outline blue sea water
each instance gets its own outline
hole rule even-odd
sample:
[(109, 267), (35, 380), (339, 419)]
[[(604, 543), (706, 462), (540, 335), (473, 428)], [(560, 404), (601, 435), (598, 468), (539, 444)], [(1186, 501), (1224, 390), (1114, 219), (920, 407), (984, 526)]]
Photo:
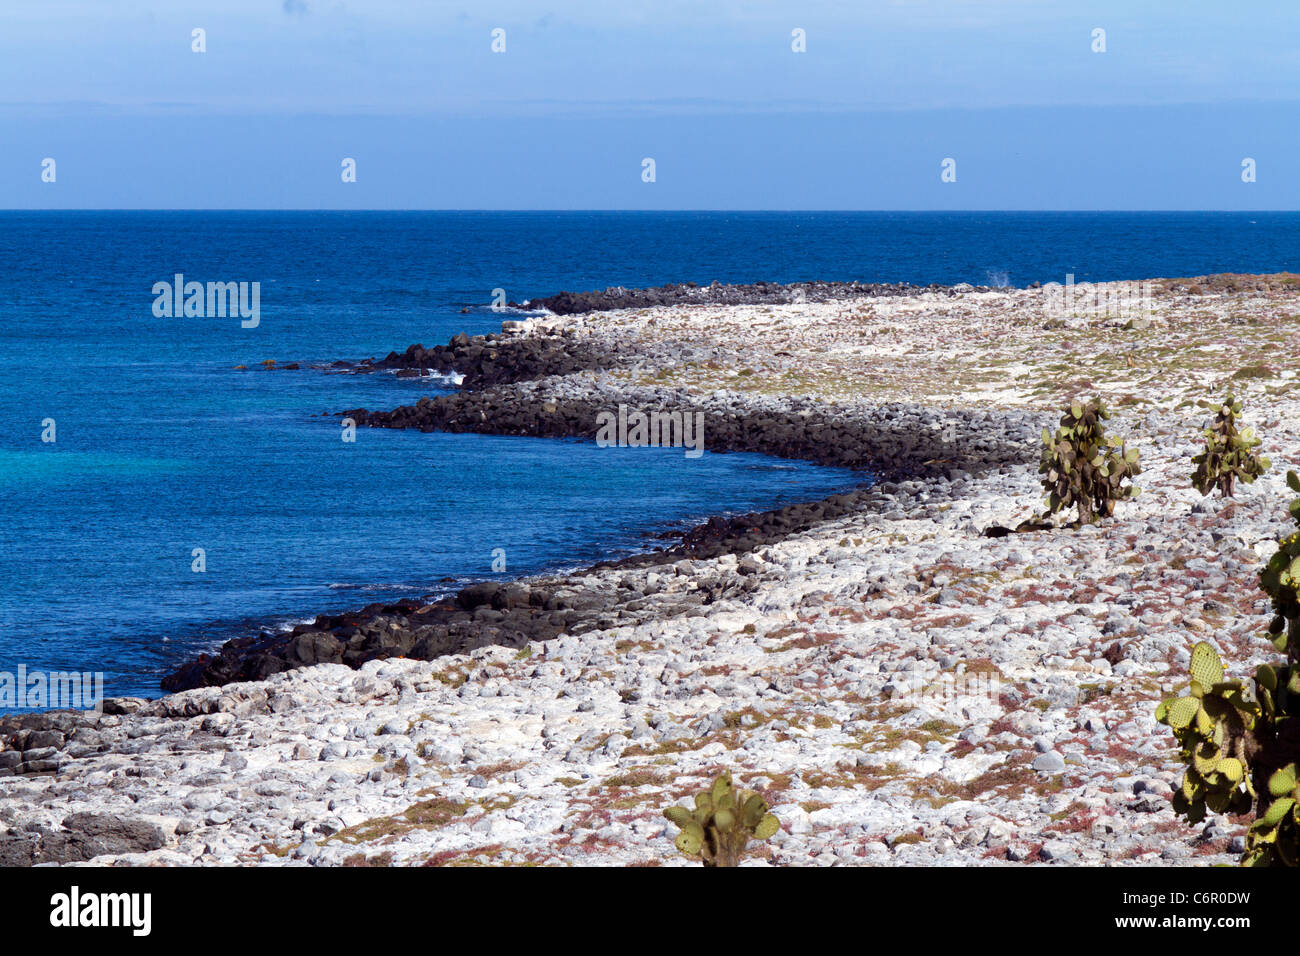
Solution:
[[(504, 550), (508, 576), (583, 564), (648, 546), (653, 533), (715, 514), (772, 507), (854, 486), (866, 476), (752, 455), (713, 455), (691, 461), (672, 449), (598, 449), (591, 442), (361, 430), (354, 444), (340, 442), (339, 421), (320, 414), (354, 407), (391, 408), (439, 388), (428, 382), (257, 368), (262, 360), (312, 362), (381, 355), (414, 342), (441, 344), (454, 334), (496, 331), (501, 317), (485, 307), (498, 286), (516, 301), (557, 291), (695, 281), (833, 279), (990, 284), (1118, 279), (1228, 271), (1277, 271), (1300, 266), (1300, 216), (1293, 214), (516, 213), (3, 212), (0, 223), (0, 669), (104, 671), (107, 694), (156, 694), (159, 677), (182, 660), (236, 634), (377, 600), (426, 593), (463, 580), (493, 576), (494, 551)], [(260, 324), (244, 329), (238, 318), (155, 318), (153, 285), (177, 273), (192, 280), (261, 282)], [(57, 441), (41, 442), (45, 419), (54, 419)], [(191, 570), (195, 548), (205, 551), (206, 571)]]

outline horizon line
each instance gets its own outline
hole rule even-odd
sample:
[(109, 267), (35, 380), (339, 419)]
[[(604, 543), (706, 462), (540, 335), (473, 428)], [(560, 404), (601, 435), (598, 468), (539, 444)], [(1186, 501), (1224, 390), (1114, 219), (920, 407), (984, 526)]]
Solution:
[(204, 212), (223, 213), (304, 213), (327, 212), (352, 213), (543, 213), (679, 214), (684, 213), (757, 214), (865, 214), (869, 213), (956, 214), (1015, 213), (1019, 214), (1188, 213), (1286, 214), (1300, 212), (1300, 208), (1274, 209), (1201, 208), (1177, 207), (1068, 209), (1024, 208), (1005, 207), (997, 208), (929, 209), (906, 208), (844, 209), (822, 208), (748, 208), (738, 209), (716, 208), (685, 208), (663, 209), (543, 207), (491, 208), (443, 207), (377, 207), (365, 208), (331, 207), (105, 207), (64, 208), (40, 207), (0, 207), (0, 213)]

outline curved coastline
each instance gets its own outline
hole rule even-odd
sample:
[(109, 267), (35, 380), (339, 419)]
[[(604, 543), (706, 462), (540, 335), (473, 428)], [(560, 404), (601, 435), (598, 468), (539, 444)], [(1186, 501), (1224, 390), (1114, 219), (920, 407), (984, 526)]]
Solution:
[[(714, 452), (751, 452), (867, 471), (896, 490), (892, 496), (866, 488), (761, 512), (712, 518), (681, 533), (679, 543), (561, 575), (476, 583), (436, 601), (407, 600), (375, 603), (355, 611), (319, 616), (288, 631), (233, 639), (211, 654), (202, 654), (164, 677), (161, 687), (168, 692), (258, 680), (302, 666), (339, 663), (353, 667), (394, 656), (426, 661), (495, 644), (512, 648), (621, 623), (680, 615), (753, 586), (742, 573), (725, 580), (701, 580), (677, 602), (644, 608), (649, 568), (748, 552), (859, 509), (881, 506), (926, 487), (939, 494), (953, 479), (1031, 460), (1039, 421), (1030, 415), (935, 410), (903, 403), (833, 409), (809, 398), (758, 399), (732, 394), (701, 396), (663, 387), (618, 387), (602, 380), (601, 373), (647, 359), (629, 343), (595, 329), (578, 330), (535, 320), (506, 320), (502, 334), (454, 336), (445, 347), (414, 344), (379, 361), (333, 362), (331, 370), (364, 373), (394, 370), (462, 376), (457, 391), (386, 411), (354, 409), (336, 413), (360, 426), (553, 438), (596, 438), (599, 417), (621, 407), (665, 415), (694, 416), (703, 423), (706, 448)], [(838, 283), (790, 285), (677, 287), (631, 293), (632, 301), (711, 299), (723, 304), (761, 303), (805, 291), (823, 301), (862, 296), (919, 295), (939, 288)], [(574, 313), (599, 311), (608, 295), (563, 293), (546, 301)], [(598, 572), (626, 572), (618, 589), (580, 584)]]

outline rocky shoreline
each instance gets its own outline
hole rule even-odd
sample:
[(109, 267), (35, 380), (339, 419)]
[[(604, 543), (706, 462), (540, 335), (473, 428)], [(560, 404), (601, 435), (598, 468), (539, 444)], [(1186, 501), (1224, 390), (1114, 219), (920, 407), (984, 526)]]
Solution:
[[(690, 282), (640, 289), (617, 287), (578, 293), (563, 291), (551, 296), (509, 304), (518, 309), (541, 310), (562, 316), (616, 310), (682, 306), (778, 305), (924, 296), (952, 297), (971, 293), (993, 293), (1004, 291), (1006, 287), (975, 286), (965, 283), (949, 286), (934, 284), (919, 286), (908, 283), (883, 283), (811, 281), (784, 283), (764, 282), (728, 284), (715, 281), (705, 286)], [(1292, 291), (1298, 278), (1293, 272), (1274, 275), (1221, 274), (1191, 278), (1158, 280), (1167, 291), (1198, 295), (1210, 293), (1253, 291)], [(1042, 283), (1034, 282), (1026, 286), (1026, 290), (1040, 290)]]
[[(1055, 313), (1040, 290), (942, 290), (797, 303), (677, 304), (511, 322), (503, 334), (338, 369), (419, 374), (445, 360), (466, 379), (460, 392), (389, 412), (350, 411), (360, 425), (590, 435), (594, 415), (618, 400), (705, 413), (706, 448), (749, 447), (882, 471), (880, 483), (830, 500), (703, 525), (671, 549), (566, 575), (473, 588), (441, 603), (401, 602), (319, 620), (283, 640), (301, 658), (358, 653), (349, 661), (290, 667), (285, 649), (260, 649), (281, 671), (250, 681), (242, 651), (194, 679), (214, 683), (153, 701), (113, 700), (102, 715), (57, 713), (0, 719), (0, 862), (229, 865), (681, 864), (660, 811), (724, 769), (764, 793), (783, 825), (752, 865), (1232, 863), (1243, 832), (1241, 820), (1213, 815), (1195, 829), (1174, 817), (1168, 800), (1181, 769), (1172, 738), (1152, 717), (1156, 701), (1182, 680), (1192, 642), (1210, 639), (1234, 668), (1250, 669), (1269, 651), (1260, 637), (1269, 613), (1253, 577), (1287, 521), (1282, 476), (1300, 457), (1300, 382), (1277, 362), (1300, 319), (1294, 283), (1283, 276), (1168, 281), (1142, 317)], [(1142, 450), (1143, 494), (1102, 526), (984, 538), (990, 525), (1012, 526), (1041, 509), (1034, 443), (1038, 424), (1075, 393), (1102, 393), (1117, 413), (1111, 426)], [(1187, 481), (1201, 420), (1193, 399), (1234, 387), (1277, 467), (1229, 503), (1199, 498)], [(411, 637), (443, 653), (431, 662), (388, 654)]]
[(786, 283), (764, 282), (728, 284), (715, 281), (705, 287), (693, 282), (668, 284), (658, 287), (635, 289), (616, 287), (579, 293), (563, 291), (553, 295), (510, 305), (521, 309), (542, 310), (561, 316), (614, 310), (680, 306), (716, 306), (815, 303), (928, 294), (950, 296), (972, 291), (989, 291), (989, 287), (964, 284), (953, 286), (934, 284), (918, 286), (903, 282), (883, 283), (810, 281)]
[[(681, 390), (615, 387), (594, 379), (574, 383), (569, 377), (576, 371), (599, 372), (626, 361), (631, 354), (621, 342), (577, 341), (570, 332), (459, 337), (430, 350), (416, 344), (377, 363), (349, 366), (353, 372), (400, 369), (464, 375), (460, 390), (385, 412), (354, 409), (339, 414), (359, 426), (556, 438), (595, 438), (598, 415), (623, 405), (649, 411), (702, 416), (710, 452), (754, 452), (864, 470), (886, 480), (950, 478), (1030, 461), (1041, 421), (1023, 415), (933, 411), (914, 405), (828, 409), (811, 399), (756, 400), (727, 395), (696, 398)], [(877, 502), (880, 497), (861, 490), (763, 512), (711, 520), (682, 533), (679, 544), (596, 566), (565, 579), (476, 584), (432, 603), (410, 600), (374, 605), (342, 615), (323, 615), (288, 632), (232, 639), (214, 654), (204, 654), (165, 677), (161, 686), (169, 692), (267, 677), (296, 667), (337, 662), (353, 667), (394, 656), (426, 661), (491, 645), (519, 648), (527, 643), (637, 620), (647, 592), (627, 587), (612, 593), (574, 587), (573, 580), (600, 570), (636, 569), (747, 552)], [(677, 609), (656, 608), (653, 614), (670, 616), (744, 591), (746, 578), (703, 579)]]

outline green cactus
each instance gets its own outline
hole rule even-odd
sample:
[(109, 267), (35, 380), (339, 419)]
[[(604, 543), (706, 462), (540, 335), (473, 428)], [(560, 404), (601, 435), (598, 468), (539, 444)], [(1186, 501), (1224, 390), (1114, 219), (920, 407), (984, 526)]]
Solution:
[(1191, 664), (1192, 678), (1189, 695), (1162, 702), (1156, 709), (1156, 720), (1170, 726), (1181, 747), (1181, 755), (1188, 766), (1181, 785), (1172, 800), (1174, 810), (1195, 824), (1203, 819), (1207, 808), (1217, 813), (1242, 813), (1249, 810), (1255, 792), (1246, 772), (1248, 733), (1254, 729), (1259, 712), (1258, 704), (1249, 697), (1241, 680), (1224, 680), (1223, 666), (1216, 651), (1209, 643), (1199, 642), (1193, 650)]
[(1078, 511), (1077, 525), (1088, 525), (1102, 517), (1112, 517), (1118, 501), (1138, 495), (1140, 489), (1123, 483), (1141, 473), (1138, 450), (1125, 448), (1124, 440), (1106, 435), (1103, 422), (1110, 417), (1098, 398), (1085, 405), (1075, 401), (1066, 411), (1054, 436), (1047, 428), (1042, 433), (1044, 449), (1039, 469), (1047, 495), (1048, 510), (1043, 519), (1074, 506)]
[(1232, 497), (1237, 478), (1249, 485), (1272, 466), (1269, 460), (1256, 454), (1254, 450), (1261, 442), (1250, 427), (1238, 432), (1235, 421), (1242, 411), (1241, 403), (1230, 393), (1222, 404), (1198, 401), (1198, 406), (1210, 410), (1217, 410), (1216, 418), (1204, 431), (1206, 450), (1192, 460), (1197, 466), (1192, 476), (1193, 485), (1203, 495), (1209, 495), (1217, 488), (1223, 497)]
[[(1280, 540), (1278, 549), (1260, 574), (1261, 588), (1271, 597), (1274, 616), (1269, 628), (1270, 638), (1279, 652), (1286, 652), (1292, 664), (1300, 663), (1300, 530)], [(1288, 472), (1287, 482), (1292, 491), (1300, 495), (1300, 477), (1294, 472)], [(1298, 527), (1300, 527), (1300, 497), (1291, 503), (1289, 510)]]
[(765, 841), (775, 834), (779, 827), (779, 820), (769, 812), (767, 802), (757, 793), (738, 792), (733, 789), (730, 774), (724, 772), (710, 787), (694, 797), (694, 810), (678, 805), (664, 810), (664, 816), (681, 829), (675, 840), (675, 847), (684, 855), (701, 858), (704, 866), (737, 866), (751, 839)]
[(1267, 806), (1257, 816), (1248, 833), (1246, 850), (1242, 861), (1244, 865), (1254, 866), (1281, 865), (1294, 867), (1300, 864), (1300, 786), (1297, 782), (1297, 763), (1292, 762), (1274, 772), (1269, 778)]
[[(1300, 707), (1300, 534), (1299, 530), (1279, 542), (1279, 549), (1260, 574), (1260, 586), (1271, 598), (1275, 615), (1267, 631), (1275, 648), (1287, 656), (1282, 663), (1260, 665), (1251, 681), (1226, 679), (1220, 657), (1208, 643), (1198, 643), (1192, 652), (1190, 695), (1161, 702), (1155, 717), (1172, 728), (1188, 768), (1173, 801), (1174, 809), (1194, 823), (1202, 819), (1207, 809), (1220, 813), (1243, 813), (1255, 809), (1241, 863), (1253, 866), (1300, 865), (1300, 787), (1297, 783), (1297, 765), (1300, 755)], [(1291, 471), (1286, 478), (1291, 490), (1300, 495), (1300, 476)], [(1290, 514), (1300, 526), (1300, 498), (1290, 504)]]

